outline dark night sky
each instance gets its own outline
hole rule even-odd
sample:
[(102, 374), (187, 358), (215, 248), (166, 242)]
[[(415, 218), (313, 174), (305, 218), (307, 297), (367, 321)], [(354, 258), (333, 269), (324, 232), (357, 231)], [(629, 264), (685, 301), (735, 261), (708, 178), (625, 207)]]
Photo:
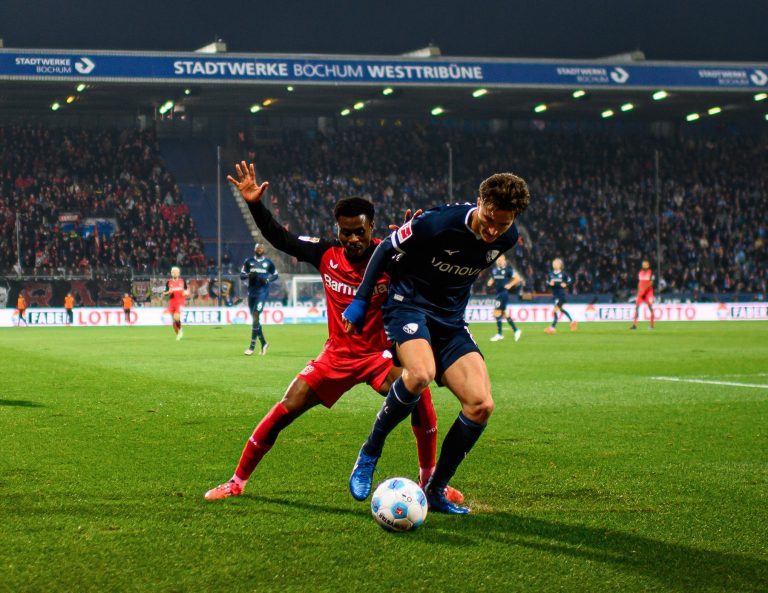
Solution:
[(271, 3), (239, 0), (124, 0), (118, 3), (107, 0), (77, 0), (70, 2), (43, 0), (0, 0), (0, 36), (9, 48), (110, 49), (188, 51), (209, 43), (217, 35), (226, 41), (231, 52), (286, 53), (398, 54), (434, 43), (448, 56), (467, 56), (595, 58), (641, 48), (650, 60), (750, 61), (768, 62), (768, 0), (691, 1), (629, 0), (579, 2), (575, 0), (501, 1), (495, 0), (468, 2), (445, 0), (439, 2), (339, 0), (335, 2), (280, 0)]

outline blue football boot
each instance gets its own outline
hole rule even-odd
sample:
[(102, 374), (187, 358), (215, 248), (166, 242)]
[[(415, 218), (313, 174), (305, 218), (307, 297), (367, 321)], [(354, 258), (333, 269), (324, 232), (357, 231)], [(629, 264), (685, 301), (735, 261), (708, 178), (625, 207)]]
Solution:
[(370, 456), (364, 453), (361, 448), (356, 463), (349, 478), (349, 488), (352, 495), (356, 500), (361, 501), (365, 500), (371, 492), (374, 472), (379, 456)]
[(444, 488), (438, 491), (433, 488), (431, 479), (424, 489), (429, 507), (429, 511), (448, 514), (454, 514), (461, 515), (471, 513), (471, 508), (451, 502), (446, 496)]

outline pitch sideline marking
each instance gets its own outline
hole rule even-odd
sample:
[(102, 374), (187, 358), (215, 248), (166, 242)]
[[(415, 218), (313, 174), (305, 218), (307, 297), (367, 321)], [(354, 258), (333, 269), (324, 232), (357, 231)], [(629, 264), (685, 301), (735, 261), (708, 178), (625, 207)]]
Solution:
[(768, 385), (764, 384), (759, 384), (743, 383), (723, 381), (696, 379), (690, 379), (675, 377), (663, 377), (660, 376), (656, 377), (650, 377), (654, 380), (677, 382), (718, 385), (743, 387), (768, 389)]

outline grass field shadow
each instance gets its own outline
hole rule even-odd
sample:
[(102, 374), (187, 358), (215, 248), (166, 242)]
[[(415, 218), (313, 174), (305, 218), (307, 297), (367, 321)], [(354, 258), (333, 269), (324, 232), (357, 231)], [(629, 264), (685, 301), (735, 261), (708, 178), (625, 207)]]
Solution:
[(32, 408), (45, 407), (44, 405), (39, 403), (25, 400), (10, 400), (0, 399), (0, 406), (23, 407), (28, 407)]
[(623, 571), (656, 579), (675, 590), (696, 592), (711, 591), (766, 591), (765, 586), (768, 581), (768, 560), (669, 543), (629, 533), (580, 525), (576, 525), (505, 513), (492, 513), (471, 517), (484, 535), (511, 546), (519, 546), (559, 555), (567, 555), (587, 561), (612, 565)]

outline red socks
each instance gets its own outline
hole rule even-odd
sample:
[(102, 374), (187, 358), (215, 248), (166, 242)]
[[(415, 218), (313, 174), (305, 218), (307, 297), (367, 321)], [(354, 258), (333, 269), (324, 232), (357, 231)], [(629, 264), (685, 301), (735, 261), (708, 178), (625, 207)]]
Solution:
[(272, 447), (280, 431), (290, 423), (289, 410), (279, 401), (262, 419), (245, 445), (234, 476), (241, 484), (248, 480), (263, 457)]
[(432, 401), (431, 391), (427, 388), (422, 392), (421, 397), (414, 410), (411, 417), (412, 429), (416, 438), (421, 479), (423, 473), (431, 474), (436, 463), (437, 429), (437, 420)]

